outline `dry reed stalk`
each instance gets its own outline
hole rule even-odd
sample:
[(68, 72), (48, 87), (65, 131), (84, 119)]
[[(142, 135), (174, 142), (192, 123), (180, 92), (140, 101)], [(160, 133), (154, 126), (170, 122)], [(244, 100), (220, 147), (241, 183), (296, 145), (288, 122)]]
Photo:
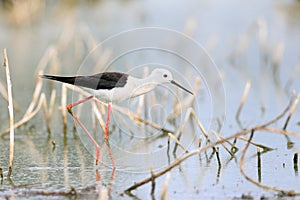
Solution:
[(279, 192), (281, 195), (294, 196), (300, 195), (300, 193), (293, 190), (286, 190), (280, 189), (276, 187), (264, 185), (259, 182), (258, 182), (246, 174), (244, 170), (245, 156), (246, 153), (254, 134), (255, 129), (252, 129), (251, 132), (251, 134), (246, 145), (245, 146), (242, 152), (242, 155), (240, 159), (240, 170), (241, 174), (245, 177), (245, 179), (251, 182), (261, 188), (267, 190), (271, 190), (277, 192)]
[(289, 89), (292, 84), (297, 77), (300, 73), (300, 65), (296, 65), (292, 71), (287, 82), (286, 81), (285, 89), (287, 93), (289, 93)]
[[(32, 100), (25, 113), (23, 117), (25, 118), (26, 117), (32, 113), (32, 111), (34, 108), (38, 100), (41, 90), (43, 83), (41, 78), (38, 78), (37, 81), (35, 89), (33, 95)], [(40, 69), (39, 74), (43, 74), (43, 71), (41, 70)]]
[(248, 80), (245, 86), (243, 94), (236, 114), (236, 119), (239, 123), (240, 120), (239, 118), (243, 107), (246, 100), (251, 86), (251, 82), (249, 81)]
[[(125, 108), (115, 105), (111, 108), (114, 110), (127, 116), (132, 120), (136, 121), (137, 122), (139, 121), (144, 123), (145, 124), (150, 126), (158, 130), (160, 130), (164, 132), (172, 132), (172, 133), (175, 131), (169, 130), (157, 124), (146, 119), (142, 118), (138, 116), (134, 113)], [(96, 99), (95, 99), (96, 101), (101, 102), (100, 100)], [(106, 104), (102, 102), (102, 104), (103, 104), (105, 105)]]
[[(50, 45), (46, 50), (39, 62), (37, 66), (37, 68), (36, 73), (41, 74), (37, 72), (41, 71), (44, 71), (45, 67), (46, 68), (50, 61), (56, 57), (57, 57), (57, 49), (54, 45)], [(53, 70), (50, 71), (53, 72)]]
[(273, 65), (275, 66), (279, 66), (279, 64), (283, 56), (284, 50), (284, 42), (279, 42), (276, 47), (274, 52), (272, 62), (273, 60)]
[[(215, 147), (214, 149), (215, 149), (217, 159), (219, 168), (221, 168), (222, 165), (221, 162), (219, 154), (219, 147)], [(221, 144), (223, 144), (222, 142)]]
[(9, 166), (8, 177), (10, 177), (12, 172), (13, 163), (14, 155), (14, 119), (13, 104), (12, 89), (12, 85), (10, 75), (8, 59), (7, 55), (6, 48), (4, 48), (4, 56), (3, 65), (5, 69), (6, 73), (7, 86), (8, 100), (9, 121), (10, 126), (9, 131), (10, 129), (10, 153)]
[(204, 135), (200, 135), (199, 139), (198, 148), (200, 148), (202, 144), (203, 136)]
[(181, 101), (174, 105), (174, 107), (170, 114), (169, 119), (174, 119), (178, 117), (182, 112), (184, 110), (192, 105), (195, 101), (196, 96), (195, 96), (199, 90), (201, 85), (200, 78), (198, 77), (196, 77), (195, 80), (194, 90), (193, 91), (194, 95), (189, 95)]
[(267, 53), (267, 43), (268, 31), (267, 24), (265, 20), (266, 19), (261, 18), (257, 20), (258, 36), (260, 48), (263, 50), (263, 55), (266, 55)]
[(191, 108), (191, 113), (194, 118), (195, 119), (197, 124), (201, 131), (208, 141), (209, 141), (208, 135), (202, 124), (196, 114), (194, 110), (194, 109)]
[[(190, 118), (191, 115), (195, 120), (202, 133), (206, 138), (209, 143), (208, 133), (207, 135), (207, 133), (199, 119), (196, 114), (193, 108), (191, 107), (189, 107), (186, 112), (185, 118), (181, 126), (177, 132), (175, 133), (178, 134), (177, 138), (179, 141), (182, 135), (183, 131), (183, 130), (187, 123), (187, 122)], [(175, 152), (177, 147), (175, 144), (174, 151), (172, 152)]]
[(61, 104), (61, 111), (63, 123), (63, 130), (64, 134), (66, 134), (67, 128), (67, 108), (66, 110), (67, 102), (66, 104), (67, 100), (67, 89), (66, 84), (62, 84), (62, 89)]
[[(273, 119), (261, 125), (255, 126), (252, 128), (243, 130), (225, 138), (217, 141), (218, 142), (213, 143), (209, 143), (209, 144), (200, 148), (198, 148), (189, 152), (185, 154), (181, 157), (177, 159), (167, 167), (164, 169), (154, 174), (154, 177), (157, 178), (170, 171), (188, 158), (206, 151), (211, 148), (215, 147), (215, 146), (233, 139), (246, 134), (253, 131), (254, 130), (265, 130), (267, 126), (268, 126), (276, 122), (282, 118), (288, 111), (291, 105), (292, 101), (290, 101), (286, 108), (277, 116)], [(132, 190), (134, 190), (143, 185), (151, 181), (153, 177), (150, 177), (136, 183), (125, 190), (125, 193), (130, 194)], [(277, 131), (287, 133), (287, 131), (279, 130)], [(300, 137), (300, 133), (297, 133), (299, 138)], [(251, 142), (246, 143), (249, 145), (250, 143)], [(203, 131), (205, 131), (204, 128)], [(275, 132), (275, 130), (272, 131)]]
[[(48, 133), (52, 132), (51, 131), (50, 120), (51, 115), (49, 114), (49, 110), (48, 110), (46, 97), (44, 93), (42, 93), (40, 97), (41, 98), (45, 100), (42, 103), (43, 110), (44, 114), (45, 122), (46, 120), (46, 125)], [(54, 98), (55, 100), (55, 97)]]
[[(281, 89), (280, 84), (280, 78), (279, 73), (280, 73), (279, 69), (280, 65), (280, 62), (282, 58), (284, 50), (284, 43), (281, 41), (276, 45), (275, 50), (273, 54), (272, 63), (272, 69), (273, 79), (275, 84), (277, 88), (277, 89)], [(281, 90), (277, 90), (280, 92), (281, 92)]]
[(261, 152), (259, 147), (257, 147), (257, 163), (258, 177), (258, 181), (261, 182)]
[(8, 102), (9, 119), (10, 129), (9, 127), (10, 133), (10, 153), (9, 168), (8, 177), (10, 177), (12, 170), (14, 154), (14, 119), (13, 106), (12, 89), (12, 85), (10, 76), (8, 59), (7, 55), (6, 48), (4, 48), (3, 68), (4, 66), (6, 73), (7, 86)]
[[(49, 110), (47, 110), (47, 103), (46, 98), (44, 93), (41, 94), (38, 102), (37, 105), (34, 110), (30, 109), (31, 110), (27, 109), (28, 113), (26, 114), (24, 114), (23, 118), (14, 124), (14, 129), (18, 128), (28, 122), (31, 118), (35, 116), (42, 107), (43, 105), (45, 120), (46, 118), (47, 127), (48, 129), (50, 123), (50, 119), (52, 114), (55, 100), (56, 92), (54, 91), (52, 91), (50, 103)], [(10, 130), (9, 128), (2, 132), (0, 136), (2, 137), (8, 134)], [(36, 102), (35, 98), (33, 98), (33, 104), (35, 107)]]
[[(146, 101), (145, 95), (140, 95), (142, 96), (138, 97), (138, 106), (136, 112), (136, 113), (138, 117), (142, 117), (142, 113), (144, 112), (142, 112), (144, 107), (146, 107), (146, 105), (145, 101), (146, 103), (145, 99)], [(137, 124), (139, 127), (141, 124), (141, 122), (138, 121)]]
[(168, 196), (168, 188), (170, 180), (171, 173), (169, 171), (166, 175), (166, 178), (162, 188), (160, 199), (162, 200), (169, 199)]
[(174, 134), (178, 136), (177, 137), (175, 141), (178, 141), (175, 144), (173, 151), (173, 153), (175, 153), (177, 149), (179, 143), (180, 145), (180, 142), (179, 142), (182, 135), (184, 129), (187, 123), (190, 118), (191, 113), (192, 109), (190, 108), (189, 108), (186, 113), (185, 117), (180, 127), (176, 133)]
[(96, 119), (97, 119), (103, 132), (105, 132), (105, 123), (95, 102), (93, 100), (92, 103), (92, 109), (95, 115), (96, 115)]
[(154, 196), (156, 184), (155, 183), (154, 170), (155, 169), (151, 168), (151, 179), (152, 177), (151, 184), (151, 194), (150, 192), (151, 196)]
[[(231, 150), (227, 148), (227, 146), (223, 143), (221, 143), (221, 144), (226, 151), (233, 157), (234, 157), (234, 155), (231, 151)], [(219, 140), (223, 138), (222, 136), (215, 131), (212, 131), (213, 134), (214, 132), (214, 134), (217, 138)], [(228, 140), (228, 142), (231, 146), (232, 147), (233, 147), (233, 143), (232, 145)]]
[(43, 98), (46, 100), (44, 101), (43, 101), (42, 105), (44, 116), (46, 123), (46, 125), (48, 133), (50, 133), (50, 124), (48, 114), (47, 101), (45, 97), (45, 94), (43, 93), (40, 95), (44, 97)]
[[(26, 116), (24, 116), (21, 120), (14, 124), (14, 129), (15, 129), (21, 126), (27, 122), (34, 116), (36, 115), (41, 108), (41, 107), (43, 104), (45, 100), (45, 96), (41, 96), (41, 98), (39, 100), (38, 104), (34, 110)], [(5, 130), (1, 135), (1, 137), (2, 137), (8, 134), (10, 129), (9, 128)]]
[[(270, 151), (275, 149), (272, 148), (261, 144), (255, 143), (257, 142), (250, 141), (251, 144), (259, 148), (262, 148), (264, 152), (265, 151)], [(248, 142), (248, 139), (242, 136), (239, 136), (238, 139)]]
[(267, 127), (261, 127), (257, 128), (257, 130), (261, 130), (269, 132), (277, 133), (278, 134), (292, 136), (296, 137), (300, 137), (300, 133), (296, 132), (288, 131), (280, 129), (278, 129)]
[[(6, 90), (3, 84), (0, 82), (0, 93), (7, 102), (8, 102), (8, 95)], [(13, 100), (13, 106), (16, 111), (20, 111), (20, 106), (15, 102), (17, 101)]]
[(175, 141), (176, 144), (182, 148), (185, 152), (186, 153), (188, 153), (188, 151), (181, 143), (172, 133), (168, 133), (168, 144), (170, 140), (169, 138), (170, 138), (174, 141)]
[[(96, 64), (93, 70), (94, 73), (99, 73), (99, 71), (103, 71), (107, 69), (104, 68), (107, 67), (109, 62), (112, 60), (113, 51), (110, 49), (103, 49), (105, 50), (101, 50), (98, 55), (95, 55), (94, 58), (96, 60)], [(95, 48), (91, 47), (92, 50), (95, 50)], [(96, 43), (97, 46), (100, 43)]]
[(290, 112), (283, 127), (283, 130), (286, 130), (288, 124), (292, 116), (296, 109), (300, 99), (300, 91), (297, 97), (294, 102), (294, 103), (291, 108), (290, 111)]
[[(263, 149), (265, 151), (270, 151), (274, 150), (274, 149), (265, 145), (259, 144), (255, 142), (251, 141), (250, 142), (251, 144), (258, 147)], [(246, 142), (248, 141), (248, 139), (242, 136), (240, 136), (237, 138)]]
[(49, 117), (51, 118), (54, 108), (55, 101), (56, 97), (56, 90), (52, 90), (50, 98), (50, 100), (48, 112)]

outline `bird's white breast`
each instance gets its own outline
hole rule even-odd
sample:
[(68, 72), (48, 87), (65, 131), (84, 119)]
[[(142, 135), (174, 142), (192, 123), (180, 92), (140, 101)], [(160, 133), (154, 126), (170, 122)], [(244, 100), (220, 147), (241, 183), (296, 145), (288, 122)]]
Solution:
[(98, 90), (94, 91), (94, 93), (95, 97), (103, 101), (110, 102), (118, 102), (135, 97), (146, 93), (154, 89), (157, 85), (158, 84), (143, 81), (143, 79), (139, 79), (132, 77), (128, 77), (127, 84), (123, 87), (116, 87), (112, 89), (108, 90)]

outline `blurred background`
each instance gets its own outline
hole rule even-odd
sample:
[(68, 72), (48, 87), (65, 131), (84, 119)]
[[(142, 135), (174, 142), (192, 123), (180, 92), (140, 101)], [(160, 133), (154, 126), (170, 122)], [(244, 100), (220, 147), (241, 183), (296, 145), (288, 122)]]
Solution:
[[(239, 89), (244, 88), (245, 79), (261, 80), (261, 73), (273, 71), (277, 82), (284, 87), (291, 75), (299, 72), (299, 28), (300, 2), (295, 0), (259, 1), (243, 2), (232, 0), (222, 2), (218, 1), (195, 1), (191, 0), (186, 2), (176, 1), (107, 1), (103, 0), (75, 1), (46, 1), (36, 0), (8, 1), (2, 0), (0, 16), (0, 40), (1, 48), (7, 48), (10, 59), (11, 71), (14, 82), (15, 91), (26, 92), (32, 89), (37, 73), (36, 68), (41, 58), (50, 46), (60, 45), (56, 63), (61, 73), (74, 73), (85, 55), (79, 56), (77, 51), (84, 51), (88, 49), (80, 42), (80, 38), (93, 38), (94, 43), (98, 43), (119, 32), (142, 27), (162, 27), (182, 32), (190, 36), (201, 44), (208, 52), (227, 80), (232, 80), (232, 76), (240, 85)], [(277, 67), (271, 63), (279, 63)]]

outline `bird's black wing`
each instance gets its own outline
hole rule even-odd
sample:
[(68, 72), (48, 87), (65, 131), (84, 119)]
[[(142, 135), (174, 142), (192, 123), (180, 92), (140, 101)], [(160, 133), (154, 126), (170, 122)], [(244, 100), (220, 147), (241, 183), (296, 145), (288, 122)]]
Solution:
[(115, 87), (122, 87), (127, 83), (128, 75), (128, 74), (121, 73), (117, 72), (106, 72), (102, 73), (99, 73), (94, 75), (88, 76), (72, 76), (68, 77), (60, 76), (47, 75), (43, 75), (40, 77), (70, 84), (78, 86), (80, 86), (97, 90), (102, 89), (112, 89)]

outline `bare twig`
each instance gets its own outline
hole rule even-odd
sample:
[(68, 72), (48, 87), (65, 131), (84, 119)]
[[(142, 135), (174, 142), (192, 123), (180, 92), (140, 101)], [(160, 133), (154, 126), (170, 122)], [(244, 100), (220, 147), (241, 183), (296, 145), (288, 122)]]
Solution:
[(52, 90), (50, 100), (48, 112), (49, 118), (51, 118), (53, 112), (56, 96), (56, 90)]

